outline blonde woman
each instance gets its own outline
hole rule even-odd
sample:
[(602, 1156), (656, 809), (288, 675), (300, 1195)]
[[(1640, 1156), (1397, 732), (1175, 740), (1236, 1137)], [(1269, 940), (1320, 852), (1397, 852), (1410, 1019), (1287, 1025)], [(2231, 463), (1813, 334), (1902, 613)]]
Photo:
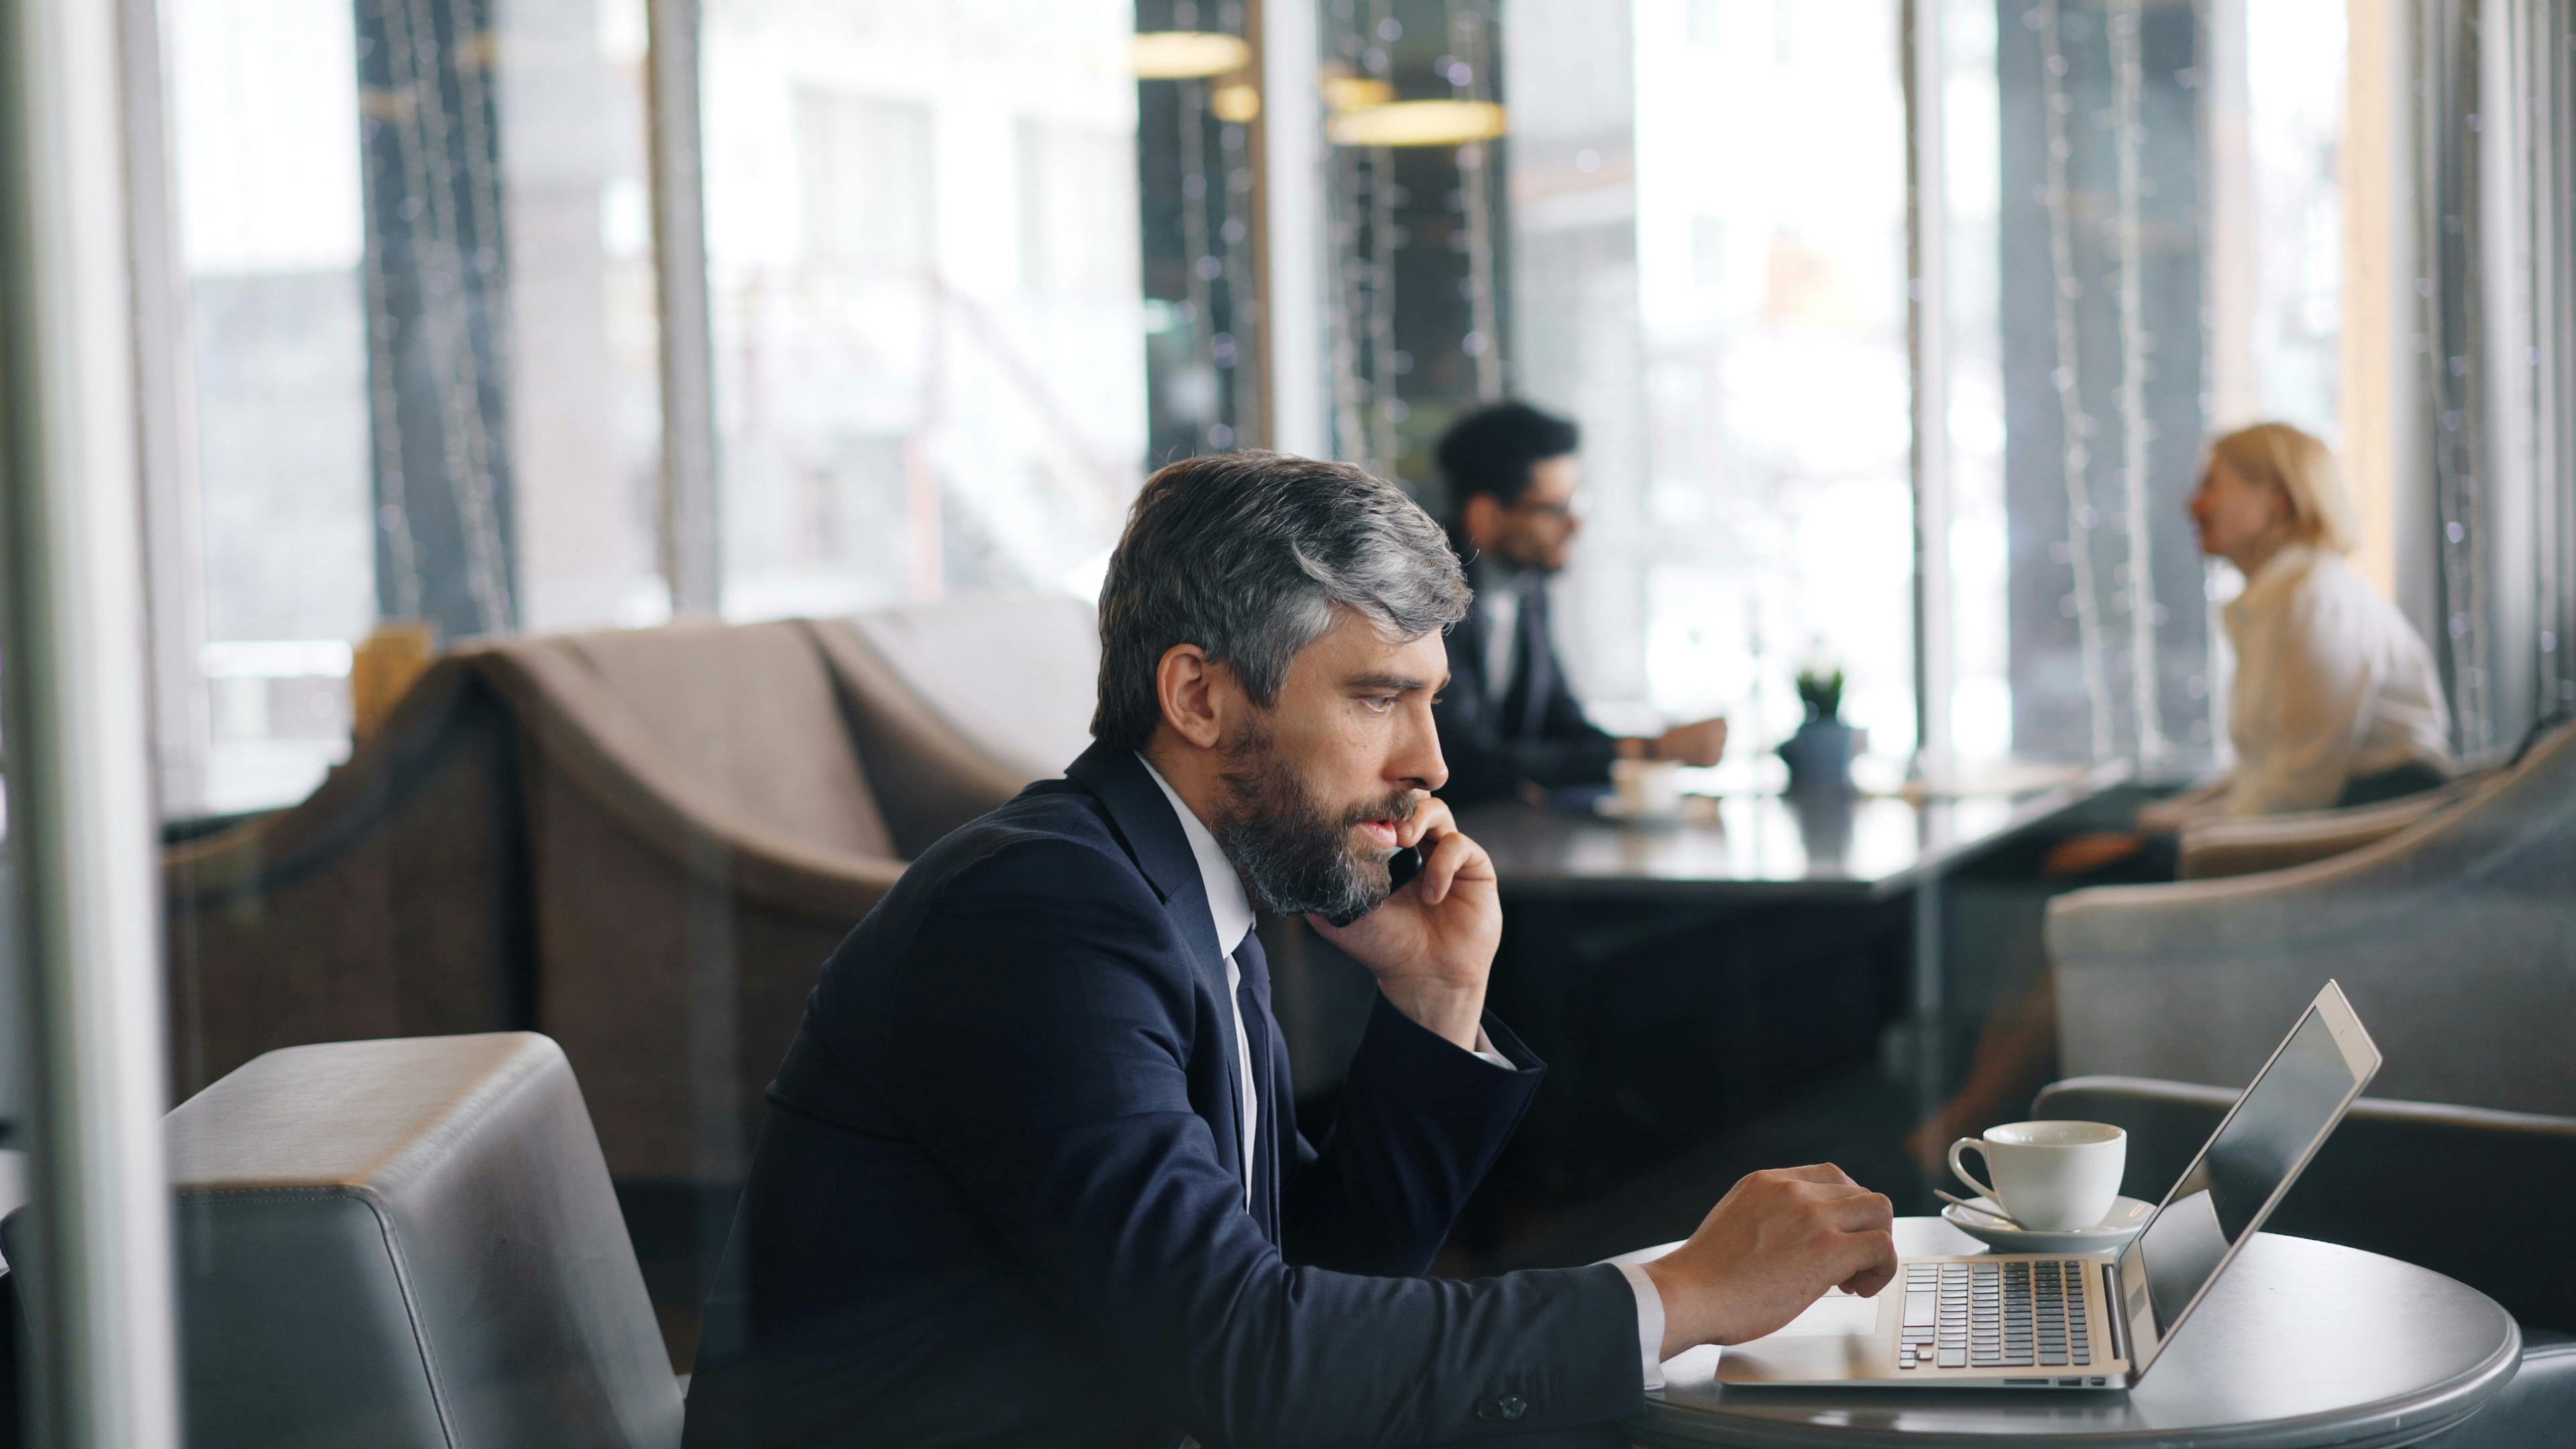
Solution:
[(2147, 810), (2140, 825), (2170, 830), (2204, 815), (2255, 816), (2372, 803), (2435, 787), (2451, 773), (2447, 708), (2431, 655), (2397, 608), (2343, 562), (2355, 543), (2352, 509), (2326, 445), (2287, 423), (2264, 423), (2219, 438), (2189, 508), (2203, 552), (2233, 563), (2246, 585), (2223, 615), (2236, 658), (2229, 728), (2237, 762), (2223, 780)]
[[(2228, 773), (2208, 785), (2142, 809), (2137, 834), (2084, 835), (2063, 841), (2049, 855), (2043, 874), (2083, 885), (2173, 878), (2173, 834), (2196, 819), (2277, 814), (2384, 801), (2438, 786), (2451, 774), (2447, 707), (2429, 651), (2398, 610), (2343, 561), (2356, 542), (2352, 508), (2326, 444), (2290, 424), (2264, 422), (2217, 439), (2189, 509), (2203, 553), (2232, 563), (2246, 583), (2223, 617), (2236, 656), (2228, 729), (2236, 759)], [(1908, 1138), (1914, 1155), (1932, 1169), (1952, 1138), (1981, 1131), (2044, 1077), (2054, 1038), (2054, 999), (2044, 970), (2036, 986), (1990, 1021), (1960, 1093)]]

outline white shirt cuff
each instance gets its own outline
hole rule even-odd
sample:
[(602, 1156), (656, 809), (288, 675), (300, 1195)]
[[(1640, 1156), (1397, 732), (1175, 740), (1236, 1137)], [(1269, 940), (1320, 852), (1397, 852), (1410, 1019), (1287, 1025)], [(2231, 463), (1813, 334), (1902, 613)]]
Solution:
[(1659, 1291), (1640, 1265), (1622, 1262), (1614, 1264), (1628, 1281), (1636, 1300), (1639, 1345), (1644, 1389), (1651, 1391), (1665, 1387), (1660, 1360), (1660, 1349), (1666, 1329), (1665, 1311)]
[(1513, 1063), (1496, 1050), (1486, 1030), (1480, 1026), (1473, 1051), (1474, 1055), (1491, 1064), (1506, 1070), (1519, 1070)]

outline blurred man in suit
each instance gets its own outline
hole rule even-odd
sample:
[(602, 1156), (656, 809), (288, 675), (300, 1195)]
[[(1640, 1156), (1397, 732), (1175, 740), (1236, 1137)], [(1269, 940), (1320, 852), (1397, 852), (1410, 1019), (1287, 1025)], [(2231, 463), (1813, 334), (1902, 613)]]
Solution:
[(1567, 682), (1550, 629), (1548, 582), (1569, 563), (1572, 541), (1580, 530), (1578, 432), (1575, 424), (1519, 402), (1504, 402), (1461, 418), (1443, 437), (1435, 454), (1451, 498), (1452, 536), (1474, 590), (1475, 605), (1447, 638), (1452, 683), (1437, 714), (1443, 750), (1452, 773), (1443, 797), (1461, 805), (1536, 790), (1606, 783), (1616, 759), (1654, 759), (1709, 766), (1721, 758), (1728, 730), (1723, 718), (1678, 725), (1653, 738), (1617, 738), (1591, 724)]
[[(1492, 862), (1429, 794), (1447, 778), (1430, 711), (1445, 674), (1440, 636), (1469, 602), (1455, 558), (1434, 523), (1391, 485), (1343, 465), (1248, 452), (1175, 463), (1146, 483), (1103, 585), (1096, 741), (1067, 771), (932, 846), (827, 962), (783, 1067), (709, 1310), (687, 1414), (687, 1445), (1341, 1445), (1440, 1442), (1501, 1433), (1584, 1434), (1640, 1412), (1661, 1360), (1689, 1346), (1768, 1333), (1835, 1284), (1874, 1294), (1894, 1270), (1888, 1201), (1824, 1166), (1748, 1176), (1672, 1256), (1641, 1268), (1595, 1265), (1458, 1283), (1421, 1275), (1537, 1089), (1542, 1066), (1483, 1005), (1501, 917)], [(1374, 975), (1379, 995), (1328, 1134), (1302, 1135), (1253, 910), (1303, 914)], [(1391, 893), (1389, 856), (1417, 844), (1427, 852), (1419, 880)]]

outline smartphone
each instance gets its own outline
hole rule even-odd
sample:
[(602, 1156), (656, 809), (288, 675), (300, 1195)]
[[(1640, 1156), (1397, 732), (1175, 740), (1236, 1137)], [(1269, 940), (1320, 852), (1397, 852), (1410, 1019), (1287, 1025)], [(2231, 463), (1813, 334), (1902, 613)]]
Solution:
[[(1396, 892), (1405, 888), (1422, 871), (1425, 861), (1425, 848), (1436, 843), (1436, 837), (1427, 837), (1413, 846), (1401, 848), (1387, 859), (1390, 881), (1389, 899)], [(1327, 918), (1337, 927), (1347, 926), (1360, 919), (1360, 915)]]
[(1422, 871), (1425, 862), (1423, 844), (1418, 843), (1399, 850), (1389, 858), (1390, 894), (1402, 889)]

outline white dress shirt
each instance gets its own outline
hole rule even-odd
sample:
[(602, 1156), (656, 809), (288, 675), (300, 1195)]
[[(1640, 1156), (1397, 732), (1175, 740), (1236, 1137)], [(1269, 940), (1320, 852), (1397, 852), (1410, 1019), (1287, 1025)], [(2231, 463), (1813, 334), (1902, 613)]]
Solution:
[(2431, 655), (2395, 606), (2329, 551), (2291, 544), (2261, 565), (2223, 614), (2236, 656), (2229, 732), (2237, 757), (2221, 799), (2228, 816), (2256, 816), (2332, 807), (2349, 781), (2419, 760), (2442, 770), (2450, 767), (2447, 706)]
[[(1182, 827), (1200, 871), (1217, 941), (1223, 951), (1237, 1046), (1236, 1079), (1240, 1090), (1242, 1133), (1240, 1156), (1245, 1176), (1245, 1202), (1249, 1208), (1259, 1103), (1240, 1003), (1241, 975), (1234, 954), (1256, 922), (1243, 882), (1208, 829), (1149, 760), (1139, 753), (1137, 757), (1169, 802)], [(1665, 1315), (1659, 1292), (1640, 1267), (1625, 1263), (1616, 1265), (1627, 1280), (1636, 1300), (1645, 1388), (1663, 1388), (1659, 1352), (1665, 1328)], [(1480, 1026), (1474, 1055), (1504, 1070), (1518, 1069), (1495, 1049), (1488, 1034)]]
[(1488, 630), (1485, 642), (1485, 684), (1488, 701), (1498, 705), (1508, 696), (1515, 672), (1518, 617), (1521, 604), (1520, 596), (1515, 588), (1506, 583), (1481, 589), (1478, 596), (1484, 608)]

